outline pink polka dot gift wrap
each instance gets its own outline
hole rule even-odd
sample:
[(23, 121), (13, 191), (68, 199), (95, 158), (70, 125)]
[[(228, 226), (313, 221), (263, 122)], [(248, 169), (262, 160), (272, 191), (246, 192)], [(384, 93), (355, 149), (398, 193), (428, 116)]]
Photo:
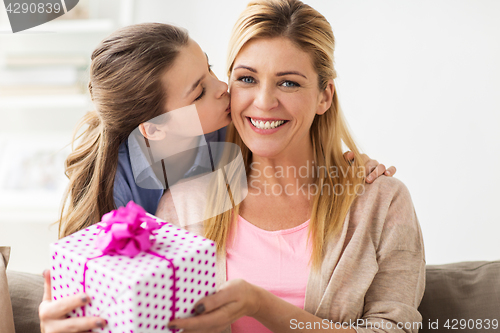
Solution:
[(51, 245), (51, 258), (52, 298), (57, 300), (83, 291), (92, 297), (89, 304), (70, 313), (71, 317), (90, 316), (99, 316), (109, 321), (106, 328), (93, 330), (115, 333), (122, 332), (131, 333), (169, 331), (167, 325), (170, 320), (192, 316), (195, 312), (194, 305), (198, 300), (216, 292), (215, 274), (216, 250), (214, 242), (177, 227), (169, 223), (162, 222), (146, 214), (144, 210), (132, 201), (126, 206), (104, 215), (101, 222), (66, 237)]

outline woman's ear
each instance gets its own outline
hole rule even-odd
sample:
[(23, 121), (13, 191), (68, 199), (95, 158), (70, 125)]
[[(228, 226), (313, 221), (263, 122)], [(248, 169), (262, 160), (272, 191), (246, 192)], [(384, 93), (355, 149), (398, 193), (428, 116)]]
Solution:
[(330, 108), (333, 101), (334, 91), (335, 93), (335, 87), (333, 81), (333, 79), (328, 80), (328, 81), (326, 89), (320, 93), (320, 99), (317, 111), (318, 116), (323, 114)]
[(146, 122), (139, 125), (139, 129), (141, 133), (146, 139), (150, 140), (154, 140), (156, 141), (164, 139), (166, 135), (164, 131), (160, 129), (161, 128), (157, 125), (153, 123)]

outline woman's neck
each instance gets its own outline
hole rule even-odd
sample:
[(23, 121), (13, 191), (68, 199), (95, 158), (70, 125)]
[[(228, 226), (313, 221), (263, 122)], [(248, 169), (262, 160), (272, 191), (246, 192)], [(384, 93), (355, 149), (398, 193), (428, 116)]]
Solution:
[(314, 159), (313, 147), (311, 142), (305, 144), (297, 149), (289, 149), (281, 153), (277, 156), (269, 157), (260, 156), (253, 154), (250, 166), (250, 172), (248, 178), (249, 186), (254, 188), (258, 187), (262, 190), (269, 187), (280, 187), (296, 193), (299, 189), (314, 183), (316, 177), (315, 172), (316, 165)]

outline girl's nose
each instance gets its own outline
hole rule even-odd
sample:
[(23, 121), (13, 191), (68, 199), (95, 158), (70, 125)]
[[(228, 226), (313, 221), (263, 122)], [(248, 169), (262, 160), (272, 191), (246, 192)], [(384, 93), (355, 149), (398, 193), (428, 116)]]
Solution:
[(218, 84), (217, 95), (218, 98), (222, 97), (226, 94), (228, 93), (228, 84), (224, 82), (219, 80)]

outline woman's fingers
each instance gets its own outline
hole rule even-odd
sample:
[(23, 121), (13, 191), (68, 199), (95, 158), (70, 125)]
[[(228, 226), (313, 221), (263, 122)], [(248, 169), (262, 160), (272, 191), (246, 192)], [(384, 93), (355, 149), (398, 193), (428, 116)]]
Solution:
[[(234, 318), (240, 318), (233, 315), (238, 309), (236, 303), (228, 303), (208, 313), (198, 316), (192, 317), (188, 319), (169, 322), (168, 327), (171, 329), (181, 329), (185, 332), (213, 332), (215, 331), (220, 332), (225, 326), (229, 326), (231, 322), (235, 320)], [(229, 317), (232, 320), (228, 320)]]
[(70, 313), (71, 311), (88, 303), (89, 299), (88, 296), (83, 293), (79, 293), (74, 295), (63, 298), (57, 301), (44, 301), (40, 304), (39, 313), (40, 319), (43, 320), (59, 319), (66, 318), (66, 314)]
[(217, 293), (207, 296), (199, 300), (195, 305), (196, 316), (190, 318), (180, 319), (175, 319), (168, 324), (169, 328), (183, 329), (187, 332), (210, 332), (219, 331), (235, 320), (247, 314), (247, 303), (251, 285), (240, 279), (234, 279), (223, 284)]

